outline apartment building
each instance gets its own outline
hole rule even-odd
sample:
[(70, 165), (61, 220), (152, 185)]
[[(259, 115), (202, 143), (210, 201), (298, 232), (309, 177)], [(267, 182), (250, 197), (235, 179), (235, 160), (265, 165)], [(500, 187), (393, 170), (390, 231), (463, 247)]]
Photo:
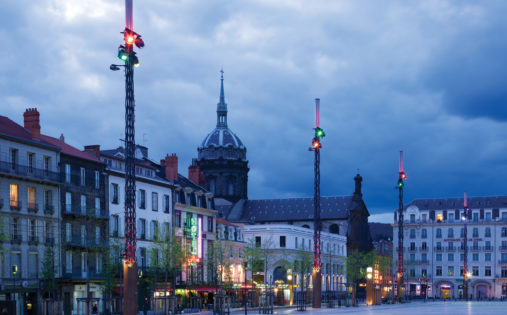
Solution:
[[(459, 298), (463, 296), (464, 222), (463, 198), (444, 198), (440, 199), (416, 199), (405, 205), (404, 222), (404, 269), (406, 294), (413, 296), (424, 296), (442, 298)], [(507, 196), (492, 196), (490, 197), (473, 197), (468, 200), (469, 213), (467, 222), (468, 270), (471, 274), (469, 281), (469, 295), (474, 298), (499, 298), (507, 295)], [(398, 244), (398, 228), (396, 213), (393, 226), (394, 244)], [(393, 252), (394, 271), (396, 275), (398, 258), (397, 247)]]
[[(24, 115), (24, 126), (20, 125), (6, 117), (0, 115), (0, 229), (2, 229), (0, 247), (0, 278), (1, 286), (0, 299), (15, 299), (18, 313), (36, 314), (42, 309), (40, 304), (46, 284), (39, 282), (43, 264), (50, 262), (55, 271), (55, 277), (60, 277), (60, 238), (58, 232), (60, 228), (59, 213), (59, 187), (60, 177), (58, 169), (60, 148), (46, 141), (41, 134), (39, 112), (35, 109), (27, 109)], [(45, 257), (48, 248), (54, 258)]]

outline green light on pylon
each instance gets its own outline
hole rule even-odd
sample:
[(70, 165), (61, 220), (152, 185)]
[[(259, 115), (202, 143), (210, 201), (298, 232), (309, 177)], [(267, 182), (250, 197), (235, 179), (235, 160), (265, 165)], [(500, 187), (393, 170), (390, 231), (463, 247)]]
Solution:
[(122, 61), (126, 61), (128, 60), (128, 56), (127, 52), (123, 49), (119, 49), (118, 52), (118, 58), (122, 60)]
[(325, 136), (325, 134), (323, 130), (319, 127), (318, 127), (316, 128), (315, 129), (315, 137), (320, 138), (326, 137)]

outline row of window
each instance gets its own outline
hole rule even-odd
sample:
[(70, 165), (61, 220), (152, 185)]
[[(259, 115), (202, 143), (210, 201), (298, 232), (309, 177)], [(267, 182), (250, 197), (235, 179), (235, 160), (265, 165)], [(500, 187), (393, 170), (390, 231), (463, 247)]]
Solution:
[[(490, 253), (472, 253), (471, 255), (472, 261), (485, 261), (489, 262), (492, 261), (492, 254)], [(447, 256), (447, 261), (455, 261), (455, 256), (457, 259), (457, 254), (452, 253), (448, 253)], [(409, 261), (413, 263), (417, 261), (416, 258), (417, 258), (416, 254), (409, 254)], [(422, 253), (421, 256), (421, 261), (426, 262), (428, 262), (428, 257), (426, 253)], [(443, 255), (438, 253), (435, 255), (435, 259), (438, 263), (438, 261), (442, 261)], [(502, 253), (501, 256), (501, 260), (507, 262), (507, 253)], [(460, 258), (460, 261), (464, 261), (464, 254), (459, 254)], [(484, 260), (480, 259), (483, 254), (484, 256)]]
[[(492, 270), (491, 266), (485, 266), (482, 270), (482, 274), (480, 266), (472, 266), (471, 270), (468, 271), (472, 273), (470, 274), (477, 277), (481, 276), (490, 277), (492, 276)], [(435, 272), (435, 276), (440, 277), (456, 277), (458, 276), (455, 272), (455, 266), (448, 266), (444, 276), (443, 270), (444, 271), (442, 266), (436, 266)], [(421, 269), (420, 274), (416, 274), (416, 270), (412, 268), (407, 270), (409, 277), (419, 277), (427, 278), (428, 274), (427, 269)], [(501, 272), (501, 278), (507, 278), (507, 267), (502, 267)], [(464, 269), (461, 265), (459, 273), (460, 277), (463, 277)]]
[[(138, 239), (143, 240), (158, 240), (162, 237), (168, 237), (170, 232), (170, 227), (168, 222), (164, 222), (161, 231), (160, 226), (158, 220), (151, 220), (148, 232), (147, 227), (146, 219), (140, 217), (137, 222), (136, 228), (137, 234)], [(111, 234), (116, 237), (121, 236), (120, 229), (120, 219), (119, 215), (112, 215), (110, 219), (110, 224)]]
[[(11, 209), (21, 210), (22, 204), (20, 196), (20, 185), (11, 183), (9, 186), (9, 205)], [(35, 212), (39, 210), (39, 205), (37, 196), (38, 192), (37, 188), (33, 186), (28, 186), (26, 189), (27, 203), (26, 208), (31, 211), (35, 211)], [(53, 199), (52, 190), (45, 189), (43, 192), (43, 210), (53, 210)]]
[[(11, 241), (17, 241), (21, 242), (25, 240), (31, 242), (48, 242), (52, 243), (54, 240), (54, 226), (52, 222), (48, 221), (41, 221), (34, 219), (26, 219), (22, 218), (12, 217), (10, 220), (10, 237)], [(27, 231), (25, 235), (23, 231)], [(26, 235), (26, 239), (23, 236)]]
[[(103, 264), (103, 256), (101, 253), (97, 253), (89, 254), (85, 252), (78, 252), (69, 250), (65, 252), (64, 272), (68, 274), (75, 274), (79, 273), (79, 276), (86, 278), (87, 272), (98, 275), (102, 272)], [(88, 266), (88, 262), (90, 262), (90, 266)]]
[(80, 200), (79, 208), (73, 206), (73, 194), (70, 192), (65, 192), (65, 207), (64, 211), (68, 213), (76, 213), (78, 212), (83, 215), (88, 214), (92, 214), (90, 210), (93, 209), (95, 214), (98, 216), (101, 214), (102, 205), (101, 207), (101, 198), (97, 197), (94, 198), (93, 208), (89, 204), (89, 198), (85, 195), (80, 195), (79, 202)]
[[(137, 209), (146, 209), (146, 191), (143, 189), (139, 189), (136, 196), (137, 202)], [(120, 198), (119, 186), (115, 183), (111, 183), (111, 196), (110, 196), (112, 204), (119, 204), (121, 199)], [(151, 203), (153, 211), (159, 211), (159, 197), (157, 192), (152, 192), (151, 197)], [(164, 194), (162, 200), (162, 208), (165, 213), (170, 213), (170, 198), (168, 194)]]
[(75, 245), (99, 245), (104, 238), (101, 232), (101, 226), (96, 226), (90, 229), (90, 231), (94, 230), (95, 233), (94, 237), (89, 237), (87, 229), (86, 230), (86, 225), (82, 224), (74, 224), (70, 222), (65, 222), (65, 242), (69, 243), (73, 243)]
[[(87, 182), (87, 172), (90, 172), (90, 170), (87, 171), (85, 167), (80, 167), (79, 169), (79, 173), (74, 176), (79, 178), (75, 178), (74, 182), (75, 184), (79, 183), (79, 185), (84, 186), (86, 186)], [(64, 168), (64, 180), (67, 184), (72, 182), (72, 176), (71, 165), (67, 163)], [(93, 174), (93, 178), (94, 188), (96, 189), (100, 189), (100, 172), (96, 170), (92, 170)], [(91, 176), (88, 180), (89, 181), (91, 180)]]
[[(472, 237), (480, 237), (479, 230), (477, 227), (474, 227), (471, 234), (469, 234), (469, 230), (467, 230), (467, 236)], [(454, 228), (447, 228), (447, 238), (451, 238), (455, 237)], [(486, 227), (484, 231), (484, 237), (491, 237), (491, 227)], [(416, 229), (409, 229), (409, 235), (411, 239), (416, 239)], [(421, 238), (428, 238), (427, 228), (422, 228), (421, 231)], [(501, 237), (507, 237), (507, 227), (501, 227)], [(436, 238), (442, 238), (442, 229), (437, 227), (436, 232)], [(464, 237), (464, 228), (460, 228), (460, 237)]]
[[(173, 226), (176, 227), (182, 227), (182, 224), (184, 228), (188, 226), (190, 221), (194, 216), (194, 214), (190, 212), (183, 213), (179, 210), (175, 210), (174, 212), (173, 219)], [(197, 219), (202, 218), (202, 220), (201, 231), (206, 232), (214, 232), (214, 224), (213, 216), (197, 215)], [(185, 221), (182, 223), (182, 218), (185, 217)]]
[[(42, 268), (42, 261), (39, 261), (39, 253), (34, 251), (10, 251), (7, 256), (11, 259), (0, 259), (0, 277), (2, 276), (8, 278), (16, 277), (17, 278), (26, 278), (37, 279), (39, 276), (40, 268)], [(17, 269), (16, 273), (14, 276), (12, 270)], [(27, 266), (27, 271), (23, 270), (23, 266)], [(7, 269), (4, 267), (9, 267)]]
[[(435, 242), (435, 250), (438, 251), (446, 249), (447, 250), (458, 250), (456, 249), (463, 250), (464, 248), (464, 242), (459, 242), (459, 247), (455, 246), (455, 242), (447, 242), (447, 246), (443, 247), (442, 241)], [(480, 243), (479, 241), (468, 242), (467, 248), (471, 250), (481, 250)], [(491, 241), (487, 240), (488, 241), (484, 241), (484, 245), (482, 249), (487, 250), (493, 250), (493, 246), (491, 245)], [(413, 251), (417, 250), (416, 244), (415, 242), (411, 242), (408, 248), (409, 251)], [(505, 250), (507, 249), (507, 240), (502, 240), (501, 243), (500, 249)], [(422, 242), (420, 249), (424, 251), (428, 250), (427, 242)]]
[[(341, 245), (333, 243), (331, 248), (331, 242), (321, 242), (321, 251), (324, 253), (336, 254), (341, 255), (345, 255), (345, 245)], [(295, 237), (294, 240), (294, 249), (310, 250), (309, 251), (313, 250), (313, 239), (307, 239)], [(287, 244), (286, 243), (286, 235), (279, 235), (279, 241), (278, 246), (281, 248), (286, 248)], [(262, 247), (262, 236), (255, 236), (255, 241), (256, 247)], [(273, 245), (269, 239), (265, 245), (269, 247), (276, 245), (274, 243)], [(322, 250), (326, 249), (326, 251)]]
[[(439, 223), (446, 222), (457, 222), (462, 221), (465, 219), (464, 215), (464, 211), (457, 210), (455, 211), (447, 211), (444, 213), (437, 213), (436, 216), (435, 221)], [(474, 222), (484, 221), (488, 222), (492, 221), (492, 212), (488, 211), (482, 212), (475, 211), (470, 214), (468, 219)], [(410, 214), (410, 220), (405, 222), (413, 224), (417, 223), (415, 214)], [(421, 220), (424, 224), (428, 222), (428, 214), (424, 212), (421, 216)], [(501, 221), (507, 221), (507, 212), (502, 212), (501, 217)], [(498, 209), (493, 209), (495, 210), (498, 212)], [(498, 216), (497, 212), (496, 216)]]
[[(19, 160), (19, 150), (15, 148), (10, 148), (9, 161), (11, 165), (12, 169), (16, 169), (20, 163)], [(33, 172), (33, 170), (37, 168), (36, 163), (36, 154), (33, 152), (27, 152), (27, 165), (28, 172)], [(51, 171), (51, 157), (49, 156), (44, 155), (43, 158), (43, 169), (47, 171)]]

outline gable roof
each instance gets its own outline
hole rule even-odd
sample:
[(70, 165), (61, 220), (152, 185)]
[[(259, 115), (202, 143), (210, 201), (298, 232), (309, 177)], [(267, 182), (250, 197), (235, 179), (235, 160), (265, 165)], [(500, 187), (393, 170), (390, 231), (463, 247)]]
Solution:
[(41, 140), (42, 140), (47, 143), (51, 144), (60, 148), (61, 152), (61, 153), (75, 157), (103, 164), (97, 157), (88, 153), (81, 151), (78, 149), (70, 145), (59, 139), (52, 137), (44, 135), (41, 135)]
[(17, 138), (21, 140), (30, 142), (36, 145), (44, 145), (48, 147), (53, 150), (59, 150), (59, 147), (53, 145), (53, 144), (49, 143), (42, 138), (39, 140), (32, 138), (32, 134), (31, 132), (9, 118), (5, 116), (0, 116), (0, 133), (12, 137)]
[[(416, 199), (406, 204), (404, 208), (406, 209), (412, 205), (416, 206), (421, 210), (449, 210), (463, 209), (464, 198), (438, 198)], [(467, 197), (468, 208), (507, 208), (507, 196), (487, 196), (485, 197)]]
[[(246, 199), (241, 219), (244, 221), (265, 222), (272, 221), (302, 221), (313, 220), (313, 198), (289, 198), (287, 199), (273, 199), (251, 200)], [(334, 196), (330, 197), (321, 197), (321, 219), (325, 220), (338, 219), (347, 219), (349, 210), (356, 204), (352, 202), (352, 196)]]

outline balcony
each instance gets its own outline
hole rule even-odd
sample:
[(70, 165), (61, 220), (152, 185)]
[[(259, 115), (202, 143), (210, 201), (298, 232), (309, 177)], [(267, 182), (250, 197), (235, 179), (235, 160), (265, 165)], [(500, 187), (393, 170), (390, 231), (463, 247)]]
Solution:
[(457, 249), (457, 247), (453, 246), (447, 246), (446, 249), (447, 252), (455, 252)]
[(31, 178), (48, 181), (55, 182), (60, 182), (60, 176), (58, 172), (55, 172), (37, 168), (18, 164), (2, 161), (0, 161), (0, 173), (7, 175), (26, 178)]
[(11, 200), (9, 201), (10, 209), (13, 210), (20, 211), (22, 207), (22, 202), (18, 200)]
[(145, 234), (141, 234), (139, 238), (139, 240), (146, 240), (146, 235)]
[(0, 198), (0, 208), (3, 208), (4, 202), (3, 198)]
[(45, 245), (54, 245), (54, 238), (50, 237), (46, 237), (45, 240)]
[(118, 237), (119, 234), (118, 230), (116, 230), (112, 232), (112, 237)]
[[(72, 268), (72, 270), (64, 270), (63, 274), (63, 278), (77, 280), (83, 280), (87, 279), (87, 271), (80, 268)], [(94, 269), (90, 268), (89, 273), (90, 279), (93, 280), (97, 280), (104, 279), (104, 275), (100, 272), (98, 272)]]
[(38, 204), (36, 203), (28, 203), (27, 209), (29, 213), (37, 213), (38, 211)]
[(415, 247), (408, 247), (408, 251), (410, 252), (414, 252), (418, 249)]
[(471, 246), (470, 249), (472, 251), (480, 251), (481, 250), (481, 246)]
[(441, 252), (445, 249), (442, 247), (441, 247), (435, 246), (434, 249), (435, 252)]
[(428, 247), (419, 247), (420, 252), (421, 251), (425, 251), (424, 252), (428, 251)]
[(108, 214), (106, 210), (102, 209), (96, 209), (94, 208), (84, 209), (80, 206), (82, 205), (74, 205), (66, 204), (64, 209), (62, 212), (63, 215), (70, 215), (83, 217), (86, 216), (98, 219), (108, 219)]
[(49, 204), (45, 204), (44, 207), (44, 214), (51, 215), (55, 214), (54, 213), (54, 206)]
[(86, 245), (85, 239), (79, 236), (73, 236), (75, 237), (71, 237), (65, 240), (65, 245), (69, 247), (85, 247)]
[(499, 250), (506, 251), (507, 251), (507, 245), (502, 245), (498, 247), (501, 249)]
[(494, 247), (490, 245), (485, 245), (487, 246), (483, 246), (483, 249), (486, 251), (493, 251)]
[(19, 234), (14, 234), (12, 235), (11, 236), (11, 244), (21, 244), (22, 240), (22, 236)]
[(500, 259), (499, 262), (499, 264), (507, 264), (507, 259)]

